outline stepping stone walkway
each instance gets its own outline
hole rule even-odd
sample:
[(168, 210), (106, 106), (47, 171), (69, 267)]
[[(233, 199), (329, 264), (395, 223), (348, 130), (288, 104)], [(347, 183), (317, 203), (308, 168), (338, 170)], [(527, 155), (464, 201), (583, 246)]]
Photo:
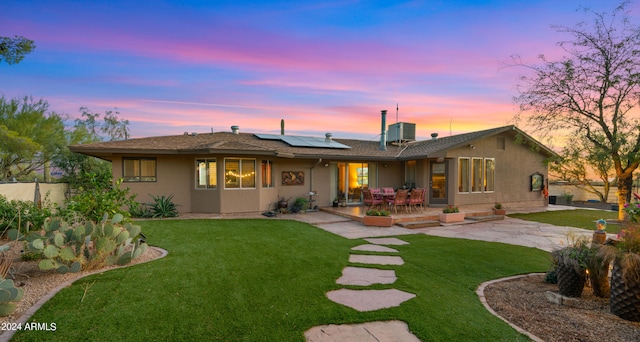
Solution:
[[(415, 294), (394, 289), (378, 290), (361, 290), (341, 289), (328, 292), (326, 297), (335, 302), (353, 308), (359, 311), (370, 311), (399, 306), (404, 302), (415, 297)], [(343, 276), (336, 280), (337, 285), (369, 286), (375, 284), (394, 284), (397, 278), (394, 270), (386, 270), (371, 268), (348, 266), (343, 271)], [(399, 256), (371, 254), (350, 254), (348, 262), (356, 264), (379, 265), (392, 265), (399, 266), (404, 264), (404, 260)], [(374, 252), (399, 253), (398, 250), (382, 245), (405, 245), (409, 243), (396, 238), (369, 238), (364, 240), (370, 243), (351, 248), (355, 251)]]
[[(313, 342), (336, 341), (420, 341), (406, 329), (406, 323), (397, 321), (389, 322), (373, 322), (357, 325), (334, 325), (315, 327), (308, 330), (305, 334), (307, 341)], [(362, 289), (343, 289), (331, 291), (326, 294), (330, 300), (361, 312), (374, 311), (398, 306), (416, 296), (415, 294), (391, 288), (382, 290)], [(368, 286), (376, 284), (393, 284), (398, 279), (394, 270), (348, 266), (343, 269), (342, 276), (336, 280), (336, 284), (358, 286)], [(373, 265), (389, 265), (400, 266), (404, 264), (404, 260), (400, 256), (368, 254), (350, 254), (349, 263)], [(409, 243), (396, 238), (370, 238), (365, 240), (370, 243), (354, 247), (352, 251), (369, 252), (399, 253), (398, 250), (382, 245), (404, 245)]]

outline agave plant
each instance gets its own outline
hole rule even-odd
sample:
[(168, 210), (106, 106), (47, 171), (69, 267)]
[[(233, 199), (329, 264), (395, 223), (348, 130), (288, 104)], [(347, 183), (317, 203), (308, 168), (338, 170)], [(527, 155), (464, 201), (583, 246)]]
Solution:
[(172, 195), (166, 196), (165, 195), (157, 196), (149, 195), (153, 200), (155, 202), (147, 204), (152, 214), (151, 217), (155, 218), (172, 217), (177, 217), (178, 215), (177, 205), (172, 201), (173, 197), (173, 193)]

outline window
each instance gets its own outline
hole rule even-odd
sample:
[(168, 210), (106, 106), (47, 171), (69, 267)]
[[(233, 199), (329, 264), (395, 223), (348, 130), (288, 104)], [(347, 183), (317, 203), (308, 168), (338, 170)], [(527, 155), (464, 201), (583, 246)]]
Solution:
[(157, 180), (156, 173), (156, 162), (155, 158), (123, 158), (123, 180), (126, 182), (154, 182)]
[(256, 186), (256, 176), (255, 178), (256, 161), (252, 159), (225, 159), (225, 188), (228, 189), (255, 188)]
[(474, 158), (462, 157), (459, 158), (458, 191), (460, 193), (467, 193), (472, 192), (476, 193), (483, 192), (491, 192), (495, 191), (495, 158)]
[(270, 188), (274, 187), (274, 184), (272, 168), (272, 161), (267, 160), (263, 160), (261, 165), (261, 169), (262, 187), (265, 188)]
[(483, 158), (472, 158), (472, 192), (481, 192), (483, 189)]
[(216, 159), (196, 159), (196, 188), (201, 189), (217, 189), (217, 163)]
[(459, 158), (459, 172), (458, 183), (459, 187), (458, 192), (470, 192), (470, 168), (469, 164), (470, 162), (469, 158)]
[(487, 192), (493, 192), (495, 189), (495, 159), (491, 158), (486, 158), (485, 161), (485, 189), (483, 189)]

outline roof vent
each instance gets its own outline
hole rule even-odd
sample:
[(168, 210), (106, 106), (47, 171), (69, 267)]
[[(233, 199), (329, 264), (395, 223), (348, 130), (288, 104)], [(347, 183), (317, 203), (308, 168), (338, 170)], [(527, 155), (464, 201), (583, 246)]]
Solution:
[(195, 136), (194, 137), (198, 135), (198, 133), (197, 132), (193, 132), (192, 131), (191, 136)]
[(327, 142), (331, 142), (332, 140), (332, 133), (326, 133), (325, 136), (325, 141)]
[(233, 126), (231, 126), (232, 133), (235, 134), (239, 134), (239, 126), (235, 125)]
[(436, 140), (438, 136), (438, 133), (431, 133), (431, 136), (432, 140)]

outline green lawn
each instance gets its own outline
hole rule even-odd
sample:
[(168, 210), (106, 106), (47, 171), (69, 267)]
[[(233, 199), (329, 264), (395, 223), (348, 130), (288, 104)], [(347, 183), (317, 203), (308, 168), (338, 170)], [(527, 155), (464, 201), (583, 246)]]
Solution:
[[(478, 285), (487, 280), (523, 273), (546, 271), (549, 264), (548, 253), (535, 249), (496, 243), (433, 237), (420, 234), (400, 237), (411, 244), (397, 247), (406, 265), (389, 267), (396, 270), (398, 279), (394, 285), (379, 285), (372, 288), (395, 288), (417, 294), (415, 298), (395, 308), (362, 313), (327, 300), (325, 292), (343, 287), (334, 283), (347, 263), (351, 247), (362, 244), (364, 240), (348, 240), (303, 223), (283, 220), (168, 220), (140, 222), (150, 243), (168, 250), (169, 256), (146, 264), (110, 271), (85, 278), (64, 289), (42, 307), (29, 321), (56, 323), (57, 331), (23, 331), (15, 335), (15, 341), (196, 341), (209, 340), (232, 341), (304, 341), (304, 330), (319, 325), (398, 319), (407, 322), (411, 331), (424, 341), (523, 341), (527, 339), (484, 309), (474, 292)], [(83, 286), (94, 283), (82, 303)]]
[[(591, 230), (595, 230), (596, 225), (595, 221), (600, 219), (611, 220), (617, 220), (617, 212), (611, 211), (591, 210), (577, 209), (575, 210), (549, 211), (535, 213), (521, 214), (511, 214), (507, 216), (525, 220), (546, 223), (561, 226), (567, 226)], [(617, 233), (621, 230), (620, 225), (609, 222), (607, 229), (607, 233)]]

